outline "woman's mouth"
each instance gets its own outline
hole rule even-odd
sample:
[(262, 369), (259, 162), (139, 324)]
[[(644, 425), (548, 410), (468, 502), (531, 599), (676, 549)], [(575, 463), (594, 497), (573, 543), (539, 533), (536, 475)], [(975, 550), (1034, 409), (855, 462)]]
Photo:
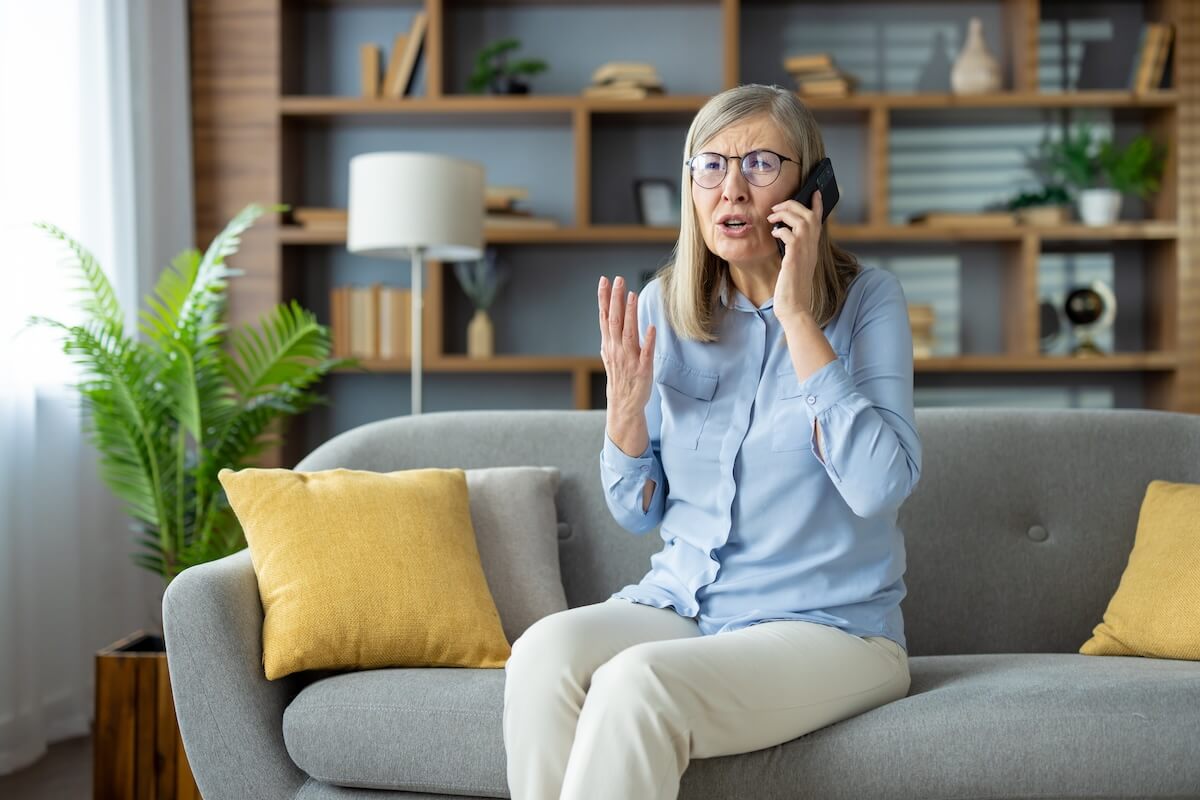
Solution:
[(752, 226), (745, 221), (740, 223), (719, 223), (718, 227), (724, 235), (734, 238), (739, 238), (748, 235)]

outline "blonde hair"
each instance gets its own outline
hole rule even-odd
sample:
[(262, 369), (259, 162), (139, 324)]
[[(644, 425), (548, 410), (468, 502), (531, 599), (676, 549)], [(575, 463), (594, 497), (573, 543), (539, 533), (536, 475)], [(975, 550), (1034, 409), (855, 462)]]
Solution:
[[(684, 162), (681, 175), (681, 221), (680, 234), (670, 260), (657, 271), (667, 320), (676, 336), (702, 342), (716, 342), (717, 309), (721, 307), (719, 295), (722, 280), (729, 280), (729, 263), (709, 250), (697, 222), (688, 166)], [(817, 122), (808, 107), (793, 92), (774, 85), (748, 84), (729, 89), (714, 96), (696, 113), (687, 134), (682, 162), (694, 155), (694, 150), (730, 126), (765, 115), (771, 119), (782, 133), (786, 143), (799, 157), (800, 176), (807, 176), (814, 165), (825, 157), (823, 142)], [(821, 328), (834, 317), (845, 301), (849, 285), (861, 270), (856, 257), (830, 241), (827, 225), (822, 224), (813, 281), (811, 314)], [(800, 189), (798, 182), (791, 192)]]

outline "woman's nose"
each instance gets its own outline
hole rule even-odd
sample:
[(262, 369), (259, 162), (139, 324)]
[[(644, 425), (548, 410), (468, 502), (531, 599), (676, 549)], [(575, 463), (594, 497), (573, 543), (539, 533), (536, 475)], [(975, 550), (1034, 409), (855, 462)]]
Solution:
[(745, 200), (747, 192), (747, 184), (744, 177), (741, 173), (740, 168), (732, 168), (732, 164), (723, 183), (723, 194), (725, 198), (732, 201)]

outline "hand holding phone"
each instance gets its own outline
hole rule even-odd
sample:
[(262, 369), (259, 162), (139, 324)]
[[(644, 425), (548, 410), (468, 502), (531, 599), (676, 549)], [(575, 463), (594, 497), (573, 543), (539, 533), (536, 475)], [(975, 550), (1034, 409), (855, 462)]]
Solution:
[[(822, 223), (839, 200), (839, 194), (836, 179), (830, 158), (826, 157), (817, 163), (810, 172), (808, 177), (800, 189), (792, 198), (811, 210), (812, 196), (818, 190), (822, 193)], [(781, 258), (785, 252), (785, 243), (780, 239), (776, 239), (777, 245)], [(774, 224), (774, 228), (786, 227), (786, 223), (779, 221)]]

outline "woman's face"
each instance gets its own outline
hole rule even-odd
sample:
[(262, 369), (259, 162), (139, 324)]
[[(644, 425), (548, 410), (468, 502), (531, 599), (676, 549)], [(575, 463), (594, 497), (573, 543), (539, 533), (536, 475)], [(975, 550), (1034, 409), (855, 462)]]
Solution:
[[(714, 188), (704, 188), (690, 180), (697, 221), (709, 250), (735, 267), (748, 270), (760, 266), (778, 269), (780, 259), (775, 237), (770, 234), (774, 224), (766, 219), (773, 205), (790, 198), (800, 186), (799, 164), (794, 161), (782, 161), (776, 179), (768, 186), (759, 186), (749, 183), (741, 170), (741, 157), (754, 150), (765, 149), (798, 161), (800, 155), (792, 151), (770, 117), (763, 116), (730, 126), (690, 154), (709, 152), (738, 157), (728, 159), (723, 181)], [(739, 231), (731, 231), (719, 223), (720, 218), (730, 214), (744, 217), (747, 224)]]

